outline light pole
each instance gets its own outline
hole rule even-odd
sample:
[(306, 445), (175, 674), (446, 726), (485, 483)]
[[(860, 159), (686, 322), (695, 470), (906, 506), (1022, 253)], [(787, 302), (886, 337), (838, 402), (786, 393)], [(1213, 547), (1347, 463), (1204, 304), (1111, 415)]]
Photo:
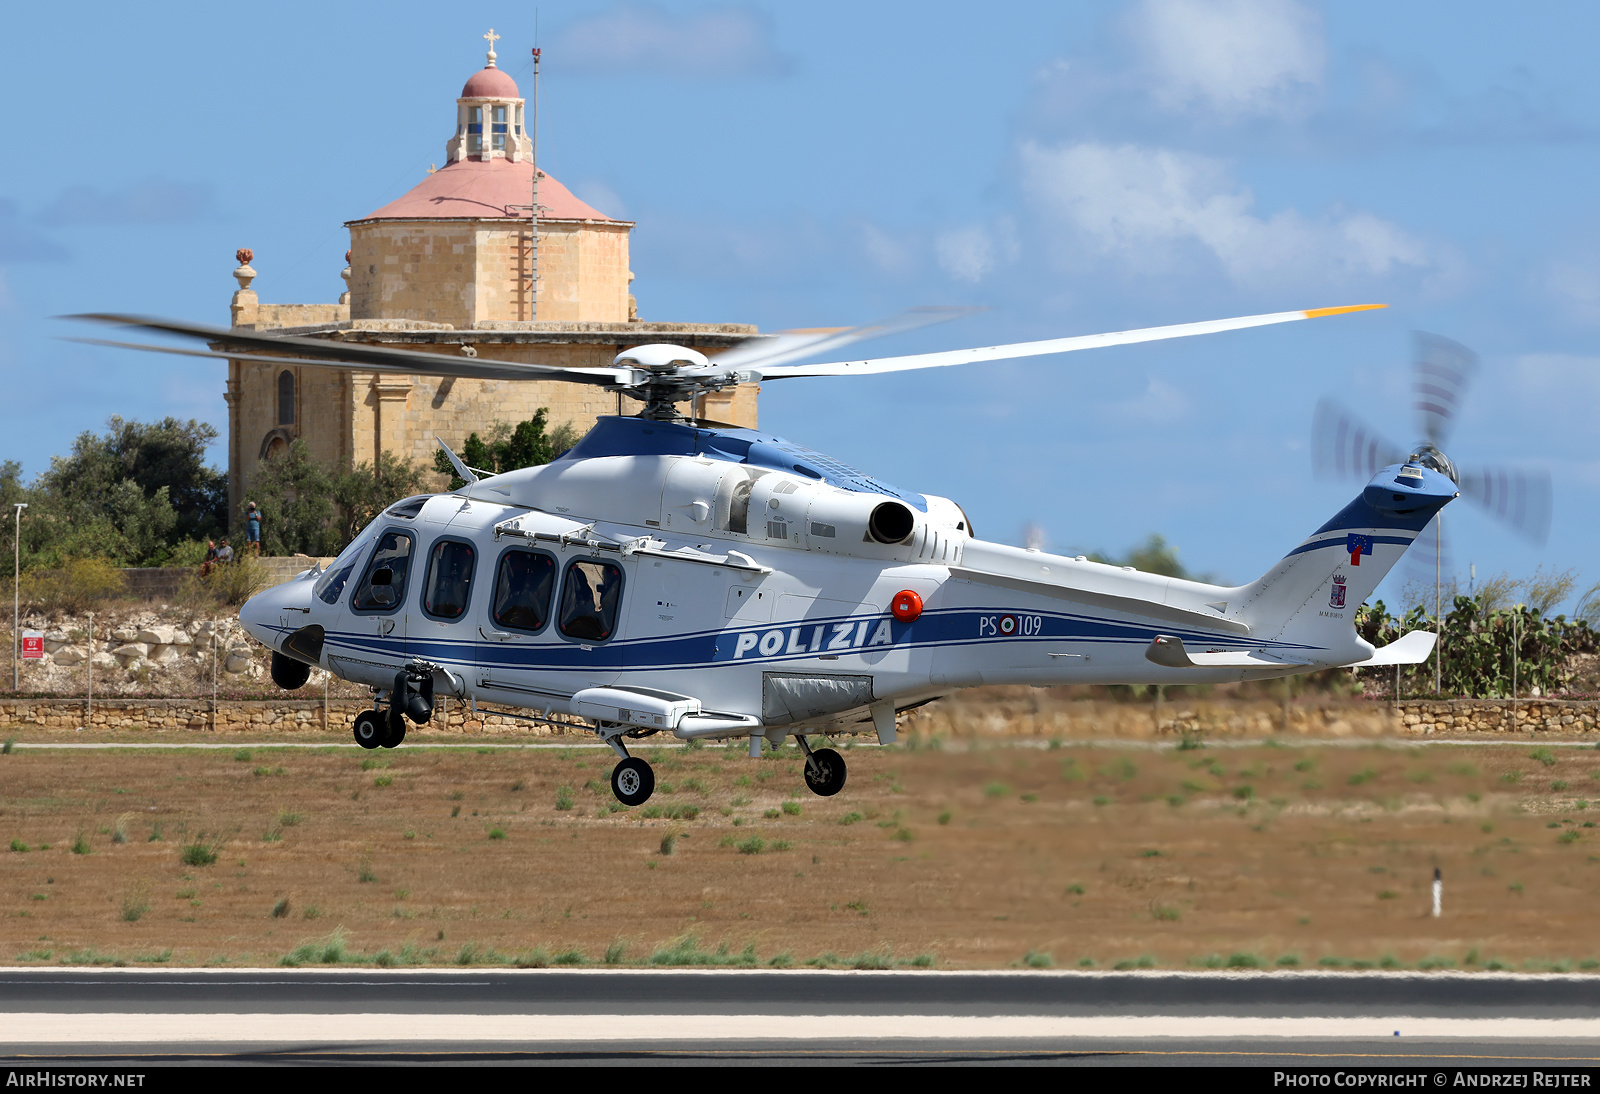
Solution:
[(13, 632), (13, 692), (20, 691), (20, 669), (18, 657), (19, 627), (20, 546), (20, 519), (21, 511), (28, 507), (28, 503), (13, 503), (15, 511), (14, 550), (14, 609)]

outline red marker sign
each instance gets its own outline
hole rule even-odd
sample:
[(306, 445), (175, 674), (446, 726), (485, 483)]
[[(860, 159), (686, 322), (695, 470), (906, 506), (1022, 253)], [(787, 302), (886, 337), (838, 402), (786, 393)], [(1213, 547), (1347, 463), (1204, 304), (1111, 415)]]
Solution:
[(42, 632), (32, 631), (25, 631), (22, 635), (22, 659), (42, 659), (44, 655), (44, 637)]

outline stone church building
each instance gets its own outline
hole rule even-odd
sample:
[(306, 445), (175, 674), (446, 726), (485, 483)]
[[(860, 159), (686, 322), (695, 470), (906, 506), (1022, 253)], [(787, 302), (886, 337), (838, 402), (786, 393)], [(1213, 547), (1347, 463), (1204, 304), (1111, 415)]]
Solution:
[[(446, 163), (398, 199), (346, 224), (350, 234), (345, 294), (332, 304), (264, 304), (257, 298), (252, 252), (241, 249), (231, 310), (233, 327), (553, 365), (605, 366), (624, 348), (667, 341), (713, 354), (757, 333), (752, 325), (642, 322), (630, 291), (629, 223), (590, 207), (542, 170), (537, 177), (537, 220), (530, 218), (535, 172), (524, 97), (490, 49), (487, 65), (468, 79), (456, 102), (454, 130), (446, 144)], [(230, 509), (240, 514), (258, 465), (302, 438), (315, 458), (350, 465), (374, 461), (380, 451), (430, 467), (440, 437), (458, 450), (469, 434), (528, 419), (544, 406), (551, 428), (567, 422), (582, 433), (602, 414), (631, 413), (638, 407), (613, 392), (559, 381), (490, 381), (230, 361), (227, 385)], [(700, 416), (751, 427), (756, 426), (756, 385), (706, 396)]]

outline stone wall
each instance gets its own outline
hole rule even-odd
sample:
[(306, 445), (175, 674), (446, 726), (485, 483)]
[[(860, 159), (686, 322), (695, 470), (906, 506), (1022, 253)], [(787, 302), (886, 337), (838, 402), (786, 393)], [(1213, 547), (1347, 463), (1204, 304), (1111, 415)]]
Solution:
[[(0, 700), (0, 727), (22, 731), (13, 735), (26, 742), (28, 730), (53, 732), (72, 731), (149, 733), (154, 736), (183, 731), (212, 731), (220, 733), (352, 733), (355, 716), (371, 704), (364, 700), (332, 699), (327, 702), (298, 700), (221, 700), (214, 706), (209, 698), (175, 699), (96, 698), (90, 712), (85, 699)], [(504, 716), (499, 709), (480, 704), (476, 713), (467, 705), (455, 700), (444, 700), (428, 729), (470, 735), (512, 734), (546, 736), (557, 732), (554, 727)]]
[(1024, 688), (980, 688), (962, 692), (908, 713), (902, 723), (906, 732), (955, 738), (1178, 739), (1186, 735), (1212, 739), (1409, 737), (1494, 738), (1538, 736), (1569, 739), (1600, 738), (1600, 703), (1592, 700), (1406, 700), (1399, 703), (1369, 701), (1299, 700), (1284, 706), (1281, 702), (1219, 699), (1168, 701), (1163, 704), (1063, 699), (1047, 691)]
[[(1036, 709), (1024, 699), (1001, 695), (984, 702), (975, 695), (928, 705), (901, 717), (902, 733), (923, 737), (986, 738), (1181, 740), (1185, 735), (1208, 739), (1471, 738), (1490, 740), (1596, 740), (1600, 702), (1550, 700), (1518, 703), (1514, 730), (1510, 701), (1405, 701), (1397, 708), (1387, 703), (1303, 703), (1227, 702), (1149, 704), (1087, 701), (1046, 702)], [(183, 730), (290, 733), (351, 731), (356, 714), (370, 705), (364, 700), (221, 700), (214, 710), (210, 698), (140, 699), (110, 697), (94, 701), (89, 730), (160, 734)], [(430, 729), (463, 734), (551, 734), (553, 728), (505, 716), (517, 709), (480, 704), (476, 714), (461, 701), (445, 699)], [(86, 702), (80, 699), (0, 700), (0, 726), (68, 732), (85, 726)]]

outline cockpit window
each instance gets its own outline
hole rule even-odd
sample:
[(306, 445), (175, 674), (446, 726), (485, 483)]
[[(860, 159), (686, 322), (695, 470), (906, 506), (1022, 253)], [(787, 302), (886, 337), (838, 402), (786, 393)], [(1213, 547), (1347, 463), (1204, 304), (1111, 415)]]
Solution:
[(414, 519), (433, 495), (419, 495), (406, 498), (389, 507), (386, 511), (387, 516), (404, 519)]
[(621, 592), (622, 572), (617, 565), (591, 560), (576, 560), (568, 565), (562, 594), (559, 628), (563, 636), (584, 641), (606, 641), (614, 632)]
[(343, 549), (329, 567), (317, 580), (313, 589), (314, 595), (330, 605), (337, 603), (351, 575), (377, 534), (376, 525), (370, 525)]
[(352, 609), (359, 612), (387, 612), (395, 610), (403, 601), (413, 545), (412, 536), (406, 532), (391, 530), (383, 533), (351, 602)]
[(430, 553), (428, 571), (423, 590), (422, 606), (425, 613), (436, 618), (451, 620), (460, 618), (467, 608), (470, 592), (470, 582), (474, 573), (475, 551), (470, 544), (462, 541), (441, 539), (435, 543)]
[(515, 630), (538, 632), (548, 623), (556, 577), (556, 561), (547, 554), (513, 548), (505, 552), (499, 564), (491, 616), (497, 625)]

